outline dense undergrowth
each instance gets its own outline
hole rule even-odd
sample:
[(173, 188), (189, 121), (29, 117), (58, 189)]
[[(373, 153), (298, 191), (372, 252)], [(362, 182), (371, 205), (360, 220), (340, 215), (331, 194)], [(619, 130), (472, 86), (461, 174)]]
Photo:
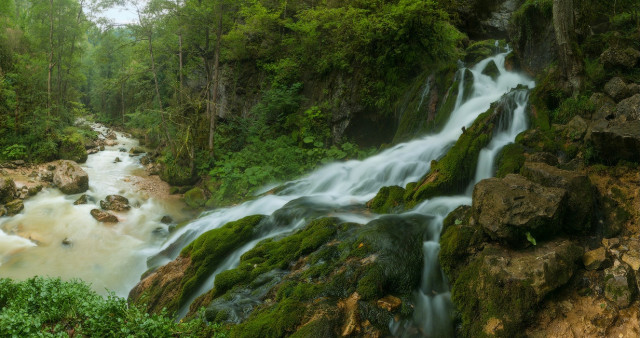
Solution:
[(6, 337), (65, 337), (72, 336), (117, 337), (129, 336), (142, 337), (226, 337), (226, 332), (216, 325), (210, 325), (199, 319), (194, 319), (186, 323), (176, 323), (174, 319), (164, 313), (151, 315), (145, 312), (139, 307), (129, 305), (125, 299), (109, 294), (106, 298), (97, 294), (85, 283), (79, 280), (63, 281), (59, 279), (38, 277), (19, 282), (15, 282), (8, 279), (0, 279), (0, 335)]

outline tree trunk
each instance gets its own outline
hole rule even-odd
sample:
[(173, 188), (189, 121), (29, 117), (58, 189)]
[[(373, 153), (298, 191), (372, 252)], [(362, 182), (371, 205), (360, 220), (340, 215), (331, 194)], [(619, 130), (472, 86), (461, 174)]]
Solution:
[(53, 63), (53, 27), (54, 29), (53, 22), (53, 0), (49, 0), (50, 8), (50, 20), (49, 43), (49, 48), (48, 69), (47, 92), (47, 114), (49, 117), (51, 113), (52, 101), (52, 87), (51, 83), (52, 79), (52, 71), (54, 66)]
[(221, 6), (219, 6), (218, 12), (218, 19), (216, 35), (216, 46), (214, 60), (214, 67), (213, 86), (211, 95), (213, 104), (212, 111), (210, 116), (209, 137), (209, 151), (211, 157), (214, 153), (214, 138), (215, 126), (217, 111), (217, 100), (219, 83), (219, 79), (220, 73), (219, 68), (220, 66), (219, 61), (221, 45), (222, 29), (222, 21), (223, 15)]
[(582, 82), (583, 64), (576, 50), (577, 44), (574, 35), (575, 28), (573, 0), (553, 0), (553, 22), (558, 49), (560, 65), (565, 77), (572, 89), (574, 94), (578, 93), (582, 86)]

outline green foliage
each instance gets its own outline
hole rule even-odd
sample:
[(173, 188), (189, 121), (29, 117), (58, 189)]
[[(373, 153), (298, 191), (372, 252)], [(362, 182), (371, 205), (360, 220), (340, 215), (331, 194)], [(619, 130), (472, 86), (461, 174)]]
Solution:
[(10, 160), (18, 160), (22, 159), (23, 160), (26, 158), (27, 152), (26, 153), (27, 148), (26, 146), (17, 144), (15, 144), (5, 148), (2, 152), (3, 157)]
[(177, 323), (165, 314), (149, 315), (136, 306), (129, 306), (126, 299), (110, 294), (105, 298), (96, 294), (88, 285), (80, 281), (65, 282), (58, 279), (41, 278), (37, 277), (17, 283), (8, 279), (0, 279), (0, 336), (33, 336), (56, 337), (72, 335), (110, 337), (132, 336), (141, 337), (172, 337), (176, 335), (196, 337), (224, 337), (225, 333), (219, 326), (205, 324), (200, 318), (187, 323)]
[(405, 189), (398, 186), (382, 187), (377, 194), (372, 200), (367, 203), (367, 206), (373, 211), (380, 214), (385, 213), (390, 213), (396, 210), (404, 204), (404, 199)]
[(532, 243), (531, 244), (535, 246), (537, 245), (537, 241), (536, 240), (530, 233), (531, 232), (526, 232), (526, 235), (525, 233), (528, 242)]
[(589, 97), (583, 95), (578, 97), (572, 97), (562, 101), (559, 107), (552, 112), (551, 116), (554, 123), (563, 124), (567, 123), (575, 116), (590, 117), (593, 112), (595, 108), (593, 104), (589, 99)]

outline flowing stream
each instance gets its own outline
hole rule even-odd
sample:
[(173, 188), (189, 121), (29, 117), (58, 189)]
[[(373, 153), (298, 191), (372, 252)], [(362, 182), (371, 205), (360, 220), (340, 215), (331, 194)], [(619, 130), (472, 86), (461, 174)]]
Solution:
[[(153, 200), (124, 195), (138, 200), (141, 205), (126, 215), (126, 220), (112, 229), (96, 223), (89, 215), (90, 206), (71, 206), (75, 196), (63, 196), (54, 190), (47, 190), (26, 203), (24, 215), (0, 220), (0, 229), (29, 232), (34, 223), (40, 223), (43, 239), (36, 247), (28, 247), (1, 263), (0, 276), (25, 277), (35, 274), (82, 278), (121, 293), (133, 287), (147, 266), (159, 266), (177, 257), (181, 249), (205, 232), (249, 215), (271, 215), (279, 224), (227, 257), (193, 298), (211, 289), (217, 273), (237, 266), (241, 255), (263, 239), (290, 232), (302, 226), (305, 219), (324, 216), (334, 216), (350, 222), (365, 223), (379, 217), (363, 211), (363, 205), (375, 195), (381, 187), (395, 185), (404, 186), (408, 183), (417, 181), (429, 171), (431, 161), (443, 157), (467, 127), (494, 102), (503, 99), (509, 108), (500, 121), (489, 145), (481, 152), (475, 177), (466, 193), (458, 196), (439, 197), (425, 201), (408, 212), (430, 216), (428, 240), (424, 242), (424, 268), (421, 287), (416, 293), (416, 307), (413, 320), (389, 324), (391, 331), (396, 335), (452, 336), (453, 332), (451, 317), (451, 304), (448, 283), (438, 264), (439, 239), (444, 217), (458, 206), (471, 203), (471, 189), (477, 181), (492, 176), (495, 158), (503, 146), (514, 141), (517, 134), (526, 129), (525, 107), (528, 99), (528, 89), (512, 90), (520, 85), (532, 89), (535, 83), (529, 78), (506, 70), (503, 63), (508, 52), (503, 52), (482, 61), (469, 69), (473, 74), (472, 93), (464, 93), (464, 81), (460, 81), (458, 99), (447, 123), (440, 132), (397, 145), (362, 161), (351, 160), (327, 165), (300, 179), (286, 183), (278, 193), (265, 195), (236, 206), (209, 211), (172, 233), (168, 238), (153, 236), (153, 230), (160, 226), (159, 218), (168, 212), (166, 207)], [(96, 201), (111, 193), (127, 191), (119, 182), (126, 171), (116, 171), (112, 162), (118, 149), (109, 149), (97, 155), (92, 155), (85, 166), (90, 175), (91, 195)], [(495, 61), (500, 74), (495, 79), (481, 73), (490, 61)], [(124, 156), (122, 166), (132, 168), (139, 166), (136, 159)], [(73, 238), (74, 245), (69, 249), (58, 244), (67, 236)], [(74, 250), (86, 260), (70, 259)], [(184, 316), (188, 310), (188, 305), (180, 309), (179, 315)], [(0, 244), (11, 236), (0, 233)], [(34, 245), (19, 237), (20, 245)], [(455, 75), (464, 80), (464, 68)], [(430, 88), (425, 88), (422, 97), (429, 94)], [(39, 249), (44, 253), (30, 255)]]
[[(57, 189), (46, 189), (26, 201), (24, 211), (16, 216), (0, 218), (0, 276), (22, 280), (35, 275), (57, 277), (65, 279), (80, 278), (92, 284), (93, 289), (105, 295), (107, 289), (125, 298), (147, 268), (146, 261), (147, 253), (150, 248), (157, 248), (168, 236), (168, 226), (159, 222), (164, 215), (171, 215), (175, 220), (186, 219), (178, 202), (149, 198), (142, 193), (137, 192), (131, 180), (136, 173), (144, 171), (137, 157), (131, 157), (120, 149), (128, 150), (138, 143), (134, 141), (117, 132), (117, 145), (107, 146), (105, 150), (89, 156), (87, 161), (82, 166), (89, 176), (88, 205), (74, 205), (73, 203), (82, 194), (64, 195)], [(128, 198), (133, 208), (128, 212), (116, 213), (121, 222), (111, 225), (97, 222), (90, 214), (90, 209), (99, 208), (99, 201), (111, 194), (119, 194)], [(96, 124), (93, 128), (100, 132), (105, 132), (106, 128)], [(117, 156), (123, 162), (113, 163)]]

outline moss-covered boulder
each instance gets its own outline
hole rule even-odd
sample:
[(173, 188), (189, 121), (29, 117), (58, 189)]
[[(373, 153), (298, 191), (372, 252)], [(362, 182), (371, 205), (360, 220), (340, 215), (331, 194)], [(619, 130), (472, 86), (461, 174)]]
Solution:
[(131, 206), (129, 205), (129, 201), (126, 197), (119, 195), (108, 195), (105, 199), (100, 201), (100, 205), (102, 209), (106, 210), (110, 210), (119, 212), (126, 211), (130, 210)]
[(404, 199), (405, 189), (398, 186), (382, 187), (376, 196), (371, 200), (367, 203), (367, 207), (373, 211), (380, 214), (387, 213), (391, 213), (398, 210), (402, 209), (402, 205), (404, 204)]
[(605, 269), (604, 274), (605, 286), (604, 290), (605, 297), (621, 308), (626, 308), (632, 303), (637, 292), (638, 291), (636, 285), (634, 275), (630, 269), (625, 265), (618, 262), (614, 262), (614, 266)]
[(561, 188), (567, 191), (567, 216), (563, 222), (565, 227), (573, 231), (582, 232), (589, 231), (592, 227), (594, 216), (594, 211), (596, 207), (596, 201), (595, 190), (588, 177), (584, 174), (574, 171), (562, 170), (544, 163), (540, 163), (526, 162), (522, 169), (522, 175), (532, 181), (547, 187)]
[(515, 143), (505, 145), (496, 158), (497, 170), (495, 176), (500, 178), (505, 176), (509, 174), (519, 173), (521, 168), (525, 161), (524, 148), (522, 145)]
[(187, 186), (191, 185), (196, 182), (198, 178), (195, 174), (194, 170), (188, 166), (175, 163), (175, 161), (166, 161), (162, 164), (162, 168), (160, 174), (161, 179), (173, 186)]
[(493, 239), (517, 247), (527, 245), (531, 240), (531, 236), (535, 239), (545, 239), (561, 231), (563, 227), (562, 221), (565, 214), (567, 195), (566, 189), (546, 187), (530, 181), (519, 175), (511, 174), (502, 179), (492, 178), (480, 181), (474, 188), (473, 195), (473, 216), (476, 222)]
[(83, 163), (87, 160), (88, 156), (85, 146), (85, 140), (80, 134), (76, 133), (72, 133), (72, 134), (64, 136), (61, 139), (58, 148), (58, 155), (60, 159), (73, 161), (79, 163)]
[(7, 177), (8, 178), (0, 178), (0, 204), (8, 203), (9, 202), (13, 200), (14, 200), (16, 193), (16, 187), (15, 183), (12, 179)]
[(417, 184), (413, 190), (407, 191), (409, 205), (414, 205), (421, 201), (440, 195), (452, 195), (463, 191), (469, 183), (475, 173), (476, 166), (480, 150), (488, 144), (494, 131), (494, 124), (497, 119), (496, 106), (478, 117), (472, 126), (465, 131), (454, 145), (441, 160), (432, 162), (430, 172)]
[(207, 198), (205, 194), (204, 190), (198, 187), (196, 187), (184, 193), (184, 200), (187, 205), (192, 208), (200, 208), (204, 206), (207, 201)]
[(484, 59), (496, 54), (499, 47), (496, 47), (496, 40), (483, 40), (475, 42), (470, 45), (465, 50), (464, 58), (464, 62), (469, 65), (473, 65)]
[(12, 201), (5, 204), (5, 207), (7, 211), (7, 216), (11, 216), (15, 215), (19, 213), (24, 209), (24, 205), (22, 200), (20, 199), (16, 199)]
[(484, 69), (482, 70), (482, 74), (486, 75), (490, 77), (491, 77), (495, 82), (500, 75), (500, 72), (495, 62), (496, 61), (490, 60), (492, 61), (488, 62)]
[(131, 291), (129, 295), (129, 300), (137, 304), (144, 305), (149, 312), (158, 313), (165, 307), (170, 314), (176, 312), (193, 294), (201, 285), (215, 270), (224, 259), (235, 250), (254, 238), (256, 226), (263, 220), (265, 216), (258, 215), (246, 217), (238, 221), (230, 222), (219, 228), (206, 232), (182, 250), (178, 258), (150, 274), (139, 282)]
[[(460, 315), (461, 323), (460, 332), (461, 336), (476, 337), (488, 336), (513, 337), (521, 335), (524, 330), (525, 323), (535, 314), (535, 309), (545, 296), (568, 282), (577, 268), (576, 262), (582, 257), (582, 248), (569, 241), (560, 239), (522, 251), (514, 251), (491, 245), (473, 257), (468, 264), (454, 265), (455, 275), (449, 275), (452, 283), (452, 300)], [(450, 244), (455, 244), (450, 241), (443, 244), (443, 251)]]

